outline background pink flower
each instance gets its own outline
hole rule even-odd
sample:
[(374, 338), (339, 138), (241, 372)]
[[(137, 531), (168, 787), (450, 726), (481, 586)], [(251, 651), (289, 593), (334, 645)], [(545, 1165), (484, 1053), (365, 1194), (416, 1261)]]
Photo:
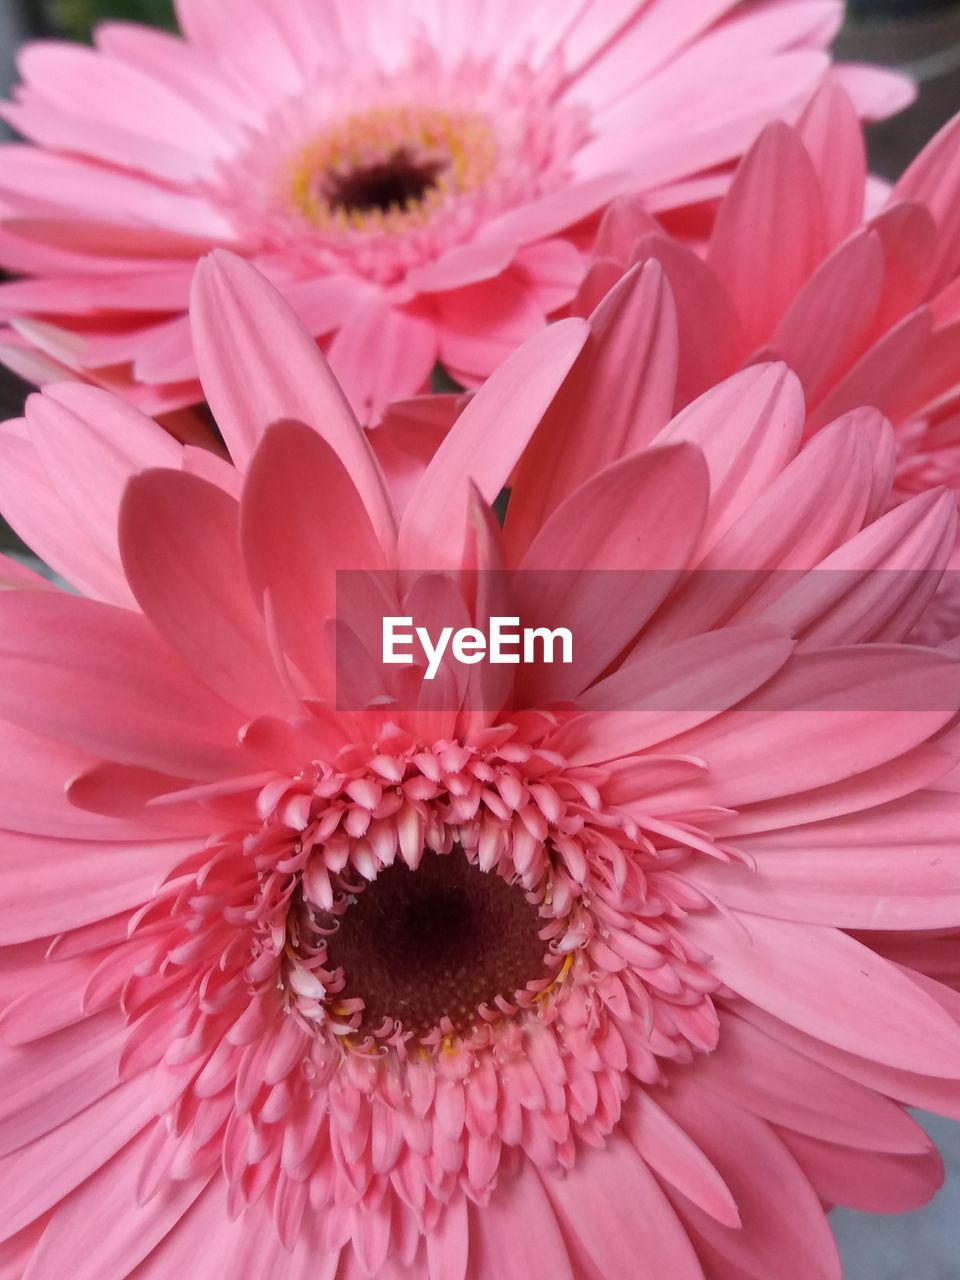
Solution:
[[(362, 421), (376, 420), (389, 402), (422, 390), (437, 359), (464, 384), (475, 385), (574, 294), (596, 214), (617, 194), (642, 192), (645, 208), (665, 211), (716, 195), (728, 184), (729, 168), (770, 118), (795, 118), (830, 66), (825, 50), (843, 14), (840, 0), (591, 1), (512, 4), (501, 0), (333, 5), (314, 0), (181, 0), (182, 39), (122, 24), (101, 27), (95, 51), (56, 42), (30, 45), (19, 55), (23, 83), (4, 115), (34, 146), (5, 146), (0, 167), (0, 265), (31, 279), (0, 290), (0, 309), (33, 356), (7, 352), (15, 367), (46, 381), (53, 367), (84, 370), (103, 384), (124, 387), (150, 413), (189, 405), (201, 396), (185, 311), (193, 265), (208, 247), (224, 244), (252, 259), (283, 291), (323, 348)], [(880, 70), (846, 66), (837, 72), (866, 116), (890, 113), (911, 97), (903, 80)]]
[[(30, 1280), (203, 1274), (491, 1280), (498, 1277), (828, 1280), (840, 1272), (822, 1203), (891, 1210), (918, 1205), (939, 1183), (938, 1157), (902, 1103), (960, 1116), (960, 996), (884, 951), (960, 924), (952, 729), (960, 706), (960, 668), (953, 656), (901, 643), (929, 598), (956, 531), (953, 499), (927, 491), (887, 513), (892, 432), (873, 410), (856, 411), (803, 445), (805, 410), (797, 379), (779, 364), (748, 368), (651, 432), (669, 386), (655, 360), (614, 381), (663, 281), (655, 264), (627, 276), (592, 320), (564, 320), (522, 346), (473, 398), (398, 515), (374, 454), (311, 339), (276, 292), (246, 264), (223, 255), (201, 265), (192, 317), (205, 391), (237, 466), (176, 442), (129, 405), (84, 385), (53, 386), (4, 429), (4, 507), (20, 525), (42, 507), (48, 555), (88, 600), (35, 583), (0, 593), (0, 733), (10, 765), (0, 789), (0, 1074), (0, 1159), (7, 1195), (0, 1263)], [(388, 603), (433, 618), (484, 616), (472, 584), (506, 582), (523, 617), (574, 619), (583, 652), (579, 668), (537, 667), (503, 683), (493, 668), (448, 669), (435, 694), (424, 685), (366, 711), (336, 711), (337, 571), (353, 570)], [(620, 451), (583, 483), (570, 470), (601, 419)], [(597, 582), (613, 571), (635, 584), (596, 627)], [(415, 925), (439, 894), (453, 923), (440, 937)], [(502, 533), (487, 508), (512, 472), (515, 486)], [(553, 437), (555, 467), (524, 473)]]

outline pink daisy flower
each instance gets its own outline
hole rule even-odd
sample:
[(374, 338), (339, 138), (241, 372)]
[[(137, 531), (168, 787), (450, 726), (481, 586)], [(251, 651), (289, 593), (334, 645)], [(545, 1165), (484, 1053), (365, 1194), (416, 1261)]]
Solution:
[[(748, 368), (654, 431), (674, 390), (657, 359), (636, 361), (662, 280), (655, 264), (627, 276), (591, 321), (564, 320), (520, 348), (470, 402), (399, 516), (372, 451), (310, 336), (272, 287), (240, 260), (220, 255), (200, 266), (192, 317), (205, 392), (238, 467), (175, 441), (128, 404), (81, 384), (48, 388), (3, 430), (2, 509), (88, 599), (19, 576), (0, 596), (0, 735), (8, 764), (1, 787), (0, 1156), (5, 1192), (0, 1267), (23, 1280), (259, 1276), (464, 1280), (547, 1275), (564, 1280), (834, 1280), (841, 1272), (823, 1203), (892, 1211), (920, 1204), (939, 1183), (939, 1159), (903, 1103), (960, 1116), (960, 996), (881, 948), (960, 924), (953, 739), (960, 698), (960, 663), (944, 653), (903, 644), (954, 538), (954, 501), (929, 491), (886, 513), (893, 435), (874, 410), (856, 411), (803, 446), (804, 406), (797, 379), (779, 364)], [(488, 582), (524, 617), (573, 620), (579, 665), (470, 669), (359, 711), (337, 711), (333, 648), (345, 640), (336, 573), (352, 570), (396, 612), (479, 619)], [(577, 450), (592, 447), (598, 420), (619, 454), (583, 484), (574, 478)], [(598, 627), (605, 572), (632, 575)], [(513, 472), (515, 486), (502, 532), (487, 507)]]
[[(808, 434), (862, 403), (877, 406), (897, 427), (895, 501), (942, 484), (960, 494), (960, 119), (952, 120), (925, 148), (868, 219), (864, 215), (868, 192), (862, 130), (843, 90), (829, 84), (820, 91), (798, 125), (771, 124), (747, 154), (717, 212), (712, 232), (702, 254), (672, 236), (635, 201), (617, 201), (607, 214), (595, 247), (595, 261), (571, 310), (586, 315), (626, 268), (657, 259), (671, 285), (675, 308), (677, 378), (674, 408), (679, 409), (720, 379), (756, 360), (782, 359), (799, 375), (806, 397)], [(960, 590), (950, 589), (930, 621), (931, 633), (960, 634)]]
[[(3, 114), (33, 145), (4, 146), (0, 166), (0, 266), (30, 279), (0, 291), (0, 311), (35, 355), (27, 371), (46, 381), (49, 361), (127, 389), (148, 412), (167, 412), (201, 397), (186, 311), (193, 265), (209, 247), (226, 246), (248, 257), (282, 289), (326, 354), (361, 420), (376, 421), (389, 402), (421, 391), (438, 359), (462, 384), (475, 385), (572, 296), (582, 276), (590, 221), (616, 194), (642, 192), (647, 207), (669, 210), (723, 189), (730, 167), (770, 118), (795, 117), (828, 72), (827, 46), (843, 14), (841, 0), (610, 0), (452, 1), (180, 0), (181, 39), (125, 24), (100, 27), (96, 51), (54, 42), (30, 45), (19, 57), (23, 83)], [(903, 79), (879, 70), (846, 66), (838, 71), (865, 115), (889, 114), (912, 96)]]

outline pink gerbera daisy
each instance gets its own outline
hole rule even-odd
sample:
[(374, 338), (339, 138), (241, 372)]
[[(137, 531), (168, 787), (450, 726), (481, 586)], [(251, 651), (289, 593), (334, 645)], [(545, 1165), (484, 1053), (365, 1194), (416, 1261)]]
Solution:
[[(41, 510), (42, 551), (90, 600), (18, 578), (0, 597), (0, 734), (8, 763), (0, 793), (0, 953), (4, 1274), (24, 1280), (219, 1277), (625, 1280), (835, 1280), (841, 1270), (822, 1204), (895, 1210), (921, 1203), (939, 1183), (938, 1157), (902, 1103), (960, 1116), (960, 996), (879, 950), (894, 937), (960, 925), (960, 877), (950, 736), (960, 702), (960, 664), (949, 655), (900, 643), (929, 598), (955, 528), (953, 499), (926, 492), (885, 515), (893, 437), (875, 411), (854, 412), (801, 449), (805, 409), (796, 378), (778, 364), (749, 368), (655, 431), (667, 387), (654, 360), (624, 364), (624, 351), (641, 351), (659, 268), (631, 273), (591, 319), (562, 321), (517, 351), (471, 401), (398, 517), (375, 458), (308, 332), (249, 265), (223, 255), (201, 264), (192, 316), (204, 388), (238, 468), (175, 441), (129, 405), (84, 385), (50, 387), (3, 431), (18, 522)], [(445, 668), (441, 681), (400, 686), (361, 660), (347, 628), (365, 602), (435, 620), (483, 620), (492, 606), (484, 591), (505, 593), (504, 612), (573, 626), (580, 660), (573, 666)], [(602, 420), (621, 454), (582, 485), (561, 464), (524, 479), (528, 450), (584, 445)], [(504, 530), (486, 506), (515, 471)]]
[[(872, 214), (865, 218), (868, 191), (862, 130), (843, 90), (829, 84), (820, 91), (798, 125), (771, 124), (745, 156), (719, 209), (703, 254), (669, 234), (637, 201), (616, 201), (607, 214), (595, 246), (595, 259), (572, 310), (586, 315), (623, 272), (638, 263), (657, 259), (670, 282), (677, 313), (667, 321), (677, 335), (677, 378), (674, 408), (679, 409), (720, 379), (756, 360), (784, 359), (801, 379), (807, 402), (807, 433), (812, 433), (854, 407), (868, 403), (880, 409), (897, 427), (896, 500), (944, 484), (960, 496), (960, 116), (952, 120), (925, 148)], [(950, 585), (929, 625), (952, 635), (960, 634), (960, 590), (955, 589)]]
[[(795, 117), (828, 71), (826, 48), (843, 14), (840, 0), (532, 0), (519, 6), (506, 0), (352, 0), (180, 0), (181, 39), (125, 24), (100, 27), (96, 51), (59, 43), (31, 44), (19, 55), (23, 84), (3, 114), (33, 145), (4, 146), (0, 166), (0, 266), (33, 279), (0, 293), (2, 314), (43, 357), (27, 371), (46, 380), (49, 360), (128, 390), (150, 412), (190, 405), (201, 397), (186, 311), (193, 265), (213, 245), (228, 246), (250, 258), (281, 288), (325, 351), (361, 421), (375, 421), (389, 402), (422, 390), (438, 360), (463, 384), (475, 385), (572, 295), (583, 274), (584, 227), (617, 193), (642, 192), (648, 208), (670, 209), (723, 189), (728, 168), (770, 118)], [(846, 67), (838, 71), (868, 116), (895, 111), (911, 94), (904, 81), (878, 69)]]

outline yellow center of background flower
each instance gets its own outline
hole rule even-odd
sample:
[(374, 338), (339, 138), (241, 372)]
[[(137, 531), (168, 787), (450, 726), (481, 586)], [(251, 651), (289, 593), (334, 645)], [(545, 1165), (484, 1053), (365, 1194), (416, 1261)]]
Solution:
[(369, 231), (398, 230), (427, 221), (433, 211), (451, 197), (476, 189), (489, 177), (496, 165), (499, 150), (491, 125), (480, 115), (409, 107), (379, 109), (345, 118), (311, 141), (298, 153), (289, 178), (289, 200), (294, 210), (316, 227)]

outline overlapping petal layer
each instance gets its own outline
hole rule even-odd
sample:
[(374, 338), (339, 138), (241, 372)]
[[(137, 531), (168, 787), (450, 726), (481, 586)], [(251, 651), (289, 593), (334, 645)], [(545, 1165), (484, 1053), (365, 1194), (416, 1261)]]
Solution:
[[(870, 196), (861, 131), (853, 107), (840, 87), (828, 82), (795, 125), (771, 124), (748, 152), (718, 209), (713, 230), (702, 252), (670, 236), (637, 201), (619, 201), (606, 216), (595, 247), (595, 261), (572, 309), (586, 315), (626, 268), (656, 260), (671, 284), (678, 346), (675, 382), (663, 362), (666, 397), (676, 411), (737, 369), (759, 361), (782, 360), (798, 375), (806, 398), (805, 434), (811, 434), (859, 405), (874, 405), (897, 427), (895, 501), (945, 485), (960, 495), (957, 437), (960, 420), (960, 241), (956, 211), (960, 204), (960, 120), (952, 120), (921, 153), (877, 208)], [(951, 581), (918, 634), (928, 639), (953, 637), (960, 629), (956, 586)]]

